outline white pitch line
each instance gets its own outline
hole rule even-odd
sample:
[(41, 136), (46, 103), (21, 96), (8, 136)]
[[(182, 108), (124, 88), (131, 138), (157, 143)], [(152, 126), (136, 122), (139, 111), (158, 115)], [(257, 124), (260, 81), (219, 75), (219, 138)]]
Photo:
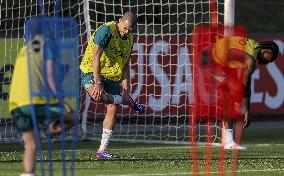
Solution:
[[(123, 148), (117, 149), (119, 148), (113, 149), (110, 150), (115, 150), (142, 150), (152, 150), (169, 149), (187, 149), (191, 148), (190, 145), (186, 145), (188, 146), (171, 146), (173, 147), (166, 146), (156, 147), (152, 147), (134, 148), (136, 147), (130, 148), (132, 147), (125, 149), (127, 148)], [(276, 146), (284, 146), (284, 144), (247, 144), (249, 145), (244, 145), (242, 146), (250, 147), (259, 146), (259, 147)], [(197, 147), (202, 148), (206, 147), (206, 145), (205, 145), (201, 145)], [(220, 147), (221, 145), (220, 146), (212, 145), (214, 147)]]
[(146, 147), (136, 148), (135, 147), (131, 148), (126, 148), (128, 149), (123, 148), (119, 149), (110, 149), (113, 150), (153, 150), (168, 149), (187, 149), (190, 147), (188, 146), (176, 146), (170, 147), (166, 146), (168, 147), (148, 147), (150, 148)]
[[(113, 151), (120, 151), (129, 150), (127, 151), (132, 150), (152, 150), (169, 149), (187, 149), (191, 148), (189, 144), (188, 145), (180, 146), (174, 146), (170, 147), (168, 146), (152, 147), (143, 147), (137, 148), (133, 147), (127, 148), (115, 148), (109, 150)], [(284, 144), (247, 144), (249, 145), (244, 145), (242, 146), (249, 147), (256, 147), (254, 146), (260, 147), (277, 146), (284, 146)], [(74, 151), (85, 151), (90, 149), (77, 149)], [(205, 145), (201, 145), (197, 147), (202, 148), (206, 147), (206, 145)], [(218, 147), (220, 146), (212, 145), (214, 147)], [(64, 150), (67, 151), (72, 151), (70, 150)], [(95, 147), (94, 150), (96, 150)], [(248, 149), (249, 151), (249, 148)]]
[[(131, 174), (115, 175), (116, 176), (150, 176), (148, 175), (153, 176), (160, 176), (177, 175), (189, 175), (187, 174), (193, 175), (193, 173), (191, 172), (187, 173), (171, 173), (155, 174)], [(234, 172), (238, 173), (244, 173), (248, 172), (246, 173), (255, 172), (272, 172), (277, 171), (284, 172), (284, 169), (271, 169), (269, 170), (249, 170), (237, 171)], [(97, 175), (100, 176), (115, 176), (113, 175)], [(209, 172), (212, 174), (216, 174), (220, 172), (218, 172)], [(199, 172), (199, 174), (203, 174), (206, 172)], [(231, 171), (227, 171), (225, 172), (229, 172)]]
[[(152, 150), (169, 149), (188, 149), (190, 148), (189, 143), (188, 145), (180, 146), (174, 146), (170, 147), (168, 146), (152, 147), (145, 147), (137, 148), (133, 147), (127, 148), (123, 148), (117, 149), (119, 148), (109, 149), (113, 151), (114, 151), (135, 150)], [(247, 147), (252, 147), (256, 146), (260, 147), (275, 146), (284, 146), (284, 144), (249, 144), (247, 145), (243, 145)], [(75, 151), (84, 151), (89, 150), (91, 149), (75, 149)], [(10, 151), (1, 151), (0, 153), (10, 153)], [(201, 145), (197, 147), (201, 148), (202, 146), (202, 148), (206, 146), (207, 145)], [(71, 152), (73, 150), (64, 150), (67, 152)], [(215, 147), (217, 147), (219, 146), (213, 145), (211, 146)], [(95, 147), (94, 150), (96, 150)], [(249, 151), (249, 148), (248, 149)]]
[(244, 145), (247, 146), (284, 146), (284, 144), (247, 144), (249, 145)]

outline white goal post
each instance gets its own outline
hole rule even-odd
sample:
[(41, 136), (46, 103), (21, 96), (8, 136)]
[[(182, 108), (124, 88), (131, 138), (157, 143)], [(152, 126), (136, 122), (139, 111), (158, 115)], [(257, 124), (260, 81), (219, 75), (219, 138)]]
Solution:
[[(146, 106), (146, 113), (138, 114), (126, 107), (120, 107), (117, 116), (116, 125), (114, 131), (113, 140), (124, 141), (154, 143), (189, 143), (190, 134), (189, 129), (189, 121), (191, 117), (191, 109), (194, 98), (192, 89), (193, 79), (192, 60), (193, 54), (191, 50), (193, 31), (196, 25), (212, 23), (212, 14), (216, 14), (214, 23), (223, 24), (224, 18), (224, 0), (214, 0), (150, 0), (140, 1), (134, 0), (124, 1), (102, 0), (63, 0), (59, 10), (55, 13), (55, 0), (44, 0), (46, 14), (51, 16), (57, 13), (63, 16), (70, 16), (78, 21), (79, 27), (80, 53), (82, 58), (88, 39), (98, 26), (108, 21), (117, 20), (125, 11), (134, 11), (138, 16), (138, 24), (135, 33), (135, 42), (131, 59), (131, 93), (134, 98)], [(23, 24), (26, 19), (41, 14), (37, 0), (3, 0), (0, 5), (1, 13), (0, 23), (1, 27), (0, 42), (0, 113), (0, 142), (16, 141), (20, 138), (16, 130), (10, 115), (7, 110), (7, 104), (9, 88), (13, 67), (18, 50), (23, 46)], [(93, 102), (79, 84), (80, 94), (80, 127), (79, 136), (86, 139), (100, 139), (103, 119), (105, 110), (104, 106)], [(199, 123), (197, 127), (198, 131), (198, 140), (201, 144), (206, 138), (205, 129), (209, 126), (205, 123)], [(214, 143), (220, 143), (219, 130), (217, 120), (214, 124)]]

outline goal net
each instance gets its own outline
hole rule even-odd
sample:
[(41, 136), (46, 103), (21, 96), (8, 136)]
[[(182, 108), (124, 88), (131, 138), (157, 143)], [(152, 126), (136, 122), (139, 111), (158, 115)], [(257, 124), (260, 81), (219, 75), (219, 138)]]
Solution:
[[(150, 0), (140, 1), (134, 0), (124, 1), (102, 0), (62, 0), (61, 4), (57, 6), (54, 0), (44, 0), (45, 9), (48, 16), (58, 15), (71, 17), (77, 20), (79, 25), (80, 60), (82, 57), (89, 37), (99, 26), (106, 22), (116, 20), (125, 12), (130, 10), (136, 12), (138, 16), (138, 24), (135, 32), (135, 42), (131, 58), (131, 94), (134, 99), (145, 105), (147, 111), (142, 114), (137, 113), (125, 106), (119, 107), (114, 131), (113, 140), (156, 143), (188, 143), (191, 137), (190, 128), (190, 121), (192, 117), (192, 106), (194, 99), (193, 91), (194, 78), (194, 64), (199, 64), (193, 62), (193, 48), (196, 43), (193, 42), (194, 30), (197, 25), (214, 23), (221, 24), (224, 16), (223, 10), (224, 2), (212, 0)], [(0, 141), (8, 142), (20, 139), (8, 110), (9, 87), (16, 56), (23, 43), (24, 22), (27, 18), (41, 14), (38, 1), (34, 0), (2, 0), (0, 6), (1, 11), (0, 28), (1, 32), (0, 45), (0, 117)], [(83, 138), (95, 140), (101, 138), (102, 127), (105, 111), (104, 105), (93, 102), (80, 85), (77, 86), (80, 91), (80, 128), (78, 135)], [(198, 122), (196, 126), (198, 141), (202, 144), (206, 139), (206, 130), (208, 123)], [(210, 124), (214, 129), (213, 138), (215, 144), (220, 142), (219, 134), (220, 129), (217, 120)], [(79, 71), (79, 67), (74, 68)]]
[[(62, 23), (58, 24), (56, 30), (58, 36), (57, 40), (61, 45), (61, 52), (56, 54), (61, 57), (60, 66), (60, 74), (56, 77), (61, 79), (62, 74), (67, 77), (61, 82), (64, 86), (64, 90), (68, 89), (67, 93), (71, 89), (76, 92), (80, 89), (73, 90), (75, 84), (79, 85), (79, 71), (77, 67), (79, 61), (74, 51), (70, 50), (71, 47), (77, 47), (71, 44), (70, 31), (71, 27), (65, 27), (67, 26), (63, 21), (67, 20), (62, 16), (69, 17), (79, 23), (79, 28), (83, 28), (84, 25), (81, 20), (81, 16), (83, 13), (80, 1), (75, 2), (73, 1), (63, 1), (58, 3), (54, 0), (46, 0), (42, 1), (36, 0), (5, 0), (0, 2), (0, 11), (1, 9), (0, 23), (0, 78), (0, 142), (15, 142), (21, 140), (20, 134), (16, 130), (14, 122), (8, 110), (9, 91), (16, 58), (20, 50), (24, 45), (24, 32), (28, 32), (24, 30), (25, 22), (34, 17), (44, 15), (53, 17), (58, 16)], [(78, 96), (75, 98), (69, 95), (65, 95), (66, 101), (75, 106), (76, 106), (76, 100)], [(45, 22), (46, 28), (46, 36), (48, 32), (53, 35), (55, 35), (55, 29), (49, 26)], [(83, 44), (81, 39), (85, 31), (80, 30), (78, 39), (79, 39), (78, 45), (82, 46)], [(64, 32), (60, 29), (59, 25), (64, 26)], [(43, 9), (39, 2), (43, 2), (45, 8)], [(32, 31), (36, 29), (28, 29)], [(77, 72), (77, 75), (72, 74)]]
[[(206, 142), (206, 130), (211, 124), (214, 129), (212, 137), (215, 143), (219, 143), (220, 139), (218, 134), (220, 130), (217, 120), (212, 123), (198, 123), (193, 126), (189, 124), (192, 117), (192, 105), (194, 100), (193, 87), (193, 77), (194, 75), (193, 64), (200, 64), (193, 62), (193, 49), (194, 45), (198, 45), (201, 39), (198, 39), (197, 43), (193, 43), (194, 30), (196, 26), (203, 24), (211, 25), (213, 21), (217, 26), (219, 22), (223, 20), (223, 2), (218, 2), (209, 0), (205, 1), (201, 0), (196, 1), (180, 0), (182, 1), (168, 0), (122, 1), (100, 0), (98, 1), (89, 1), (85, 10), (89, 23), (91, 31), (87, 31), (88, 35), (95, 31), (99, 26), (108, 21), (117, 20), (125, 12), (130, 10), (136, 12), (138, 16), (138, 24), (135, 33), (136, 38), (131, 58), (131, 91), (132, 97), (146, 106), (146, 112), (143, 114), (136, 113), (127, 107), (121, 106), (118, 111), (115, 127), (112, 140), (125, 141), (157, 143), (186, 143), (190, 142), (191, 133), (189, 129), (194, 127), (198, 134), (198, 143)], [(82, 119), (82, 129), (87, 138), (92, 139), (100, 139), (105, 110), (104, 106), (93, 102), (86, 93), (82, 91), (81, 101)], [(210, 113), (202, 115), (210, 117)]]

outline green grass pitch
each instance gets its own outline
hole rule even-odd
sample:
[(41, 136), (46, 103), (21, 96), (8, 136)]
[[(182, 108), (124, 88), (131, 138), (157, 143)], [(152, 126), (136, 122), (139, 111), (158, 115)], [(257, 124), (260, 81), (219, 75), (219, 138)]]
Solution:
[[(190, 159), (190, 150), (189, 145), (181, 145), (151, 144), (112, 142), (109, 150), (120, 158), (114, 161), (104, 160), (99, 160), (94, 157), (99, 143), (98, 141), (82, 141), (77, 143), (75, 170), (75, 176), (107, 176), (157, 176), (192, 175), (191, 167), (192, 163)], [(238, 166), (236, 172), (236, 176), (284, 176), (284, 128), (279, 129), (271, 129), (245, 130), (243, 144), (248, 147), (248, 151), (240, 152), (238, 162)], [(0, 144), (0, 176), (10, 176), (19, 175), (22, 171), (22, 162), (23, 146), (20, 144)], [(23, 44), (23, 40), (1, 40), (0, 41), (1, 69), (6, 64), (13, 64), (19, 49)], [(54, 176), (58, 176), (62, 175), (62, 165), (61, 160), (60, 143), (54, 143), (54, 157), (53, 168)], [(214, 148), (213, 153), (213, 163), (212, 175), (218, 175), (217, 171), (218, 148)], [(200, 148), (199, 158), (200, 166), (199, 170), (204, 172), (204, 148)], [(3, 118), (9, 116), (7, 110), (5, 108), (1, 110)], [(4, 100), (0, 100), (0, 107), (6, 107), (7, 102)], [(8, 92), (9, 85), (3, 85), (2, 91)], [(231, 163), (230, 156), (230, 152), (228, 152), (227, 166)], [(10, 77), (12, 73), (8, 72), (3, 75), (6, 77)], [(40, 175), (39, 165), (38, 164), (36, 173)], [(230, 175), (229, 173), (230, 169), (227, 167), (226, 175)], [(67, 150), (67, 158), (71, 155)], [(4, 51), (3, 48), (10, 48)]]
[[(81, 141), (77, 143), (75, 170), (75, 175), (84, 176), (94, 175), (99, 176), (107, 175), (116, 176), (120, 175), (123, 176), (148, 176), (163, 175), (167, 176), (172, 175), (191, 175), (191, 171), (190, 150), (189, 145), (149, 144), (134, 143), (112, 142), (109, 150), (120, 158), (116, 160), (99, 160), (94, 157), (99, 143), (98, 141)], [(236, 176), (280, 176), (284, 175), (284, 129), (267, 129), (265, 130), (246, 130), (244, 134), (243, 144), (248, 147), (247, 151), (240, 152), (238, 162), (238, 166), (236, 172)], [(23, 146), (20, 144), (0, 144), (0, 176), (6, 176), (19, 175), (22, 170), (22, 152)], [(54, 148), (53, 167), (54, 175), (58, 176), (62, 175), (62, 164), (60, 160), (60, 143), (55, 143)], [(212, 175), (219, 175), (216, 173), (218, 162), (218, 156), (219, 148), (215, 147), (213, 151), (213, 163)], [(204, 148), (200, 147), (199, 160), (200, 166), (199, 170), (202, 172), (204, 168)], [(227, 151), (227, 168), (226, 175), (229, 175), (229, 165), (231, 161), (230, 157), (231, 153)], [(39, 166), (37, 166), (37, 173), (40, 174)], [(67, 150), (67, 158), (71, 153)]]

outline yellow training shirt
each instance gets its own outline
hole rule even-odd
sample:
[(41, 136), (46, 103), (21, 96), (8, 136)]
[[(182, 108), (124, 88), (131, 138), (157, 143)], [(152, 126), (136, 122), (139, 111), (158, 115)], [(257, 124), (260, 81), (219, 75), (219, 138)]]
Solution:
[[(19, 107), (34, 104), (43, 104), (47, 103), (47, 99), (41, 96), (41, 97), (37, 96), (33, 96), (32, 101), (30, 95), (30, 83), (29, 74), (28, 70), (30, 69), (31, 73), (32, 93), (41, 93), (46, 90), (46, 81), (44, 81), (44, 74), (45, 68), (44, 70), (43, 51), (43, 39), (39, 37), (35, 37), (35, 39), (29, 43), (28, 42), (29, 47), (24, 46), (20, 51), (17, 57), (13, 73), (12, 80), (10, 88), (9, 101), (9, 110), (10, 112)], [(57, 103), (57, 99), (53, 98), (49, 100), (49, 103)], [(30, 58), (30, 63), (28, 63), (28, 59), (27, 54), (29, 54)]]
[[(121, 80), (122, 76), (123, 67), (128, 63), (133, 43), (133, 36), (132, 34), (128, 34), (125, 38), (121, 38), (117, 32), (116, 26), (116, 22), (112, 21), (104, 24), (100, 27), (105, 26), (110, 27), (111, 31), (111, 36), (110, 40), (105, 49), (100, 59), (101, 68), (100, 75), (108, 79), (112, 80), (117, 81)], [(97, 31), (93, 33), (88, 43), (83, 59), (81, 63), (80, 68), (84, 73), (88, 73), (93, 72), (93, 53), (95, 45), (94, 39), (96, 34)]]
[(244, 68), (245, 65), (244, 60), (246, 58), (234, 58), (228, 59), (229, 51), (231, 49), (237, 49), (242, 51), (250, 55), (256, 60), (257, 55), (259, 52), (259, 43), (251, 39), (246, 38), (237, 36), (232, 36), (228, 37), (224, 37), (220, 39), (219, 40), (217, 36), (216, 38), (216, 42), (213, 47), (212, 50), (212, 54), (214, 61), (223, 66), (226, 66), (230, 68)]

